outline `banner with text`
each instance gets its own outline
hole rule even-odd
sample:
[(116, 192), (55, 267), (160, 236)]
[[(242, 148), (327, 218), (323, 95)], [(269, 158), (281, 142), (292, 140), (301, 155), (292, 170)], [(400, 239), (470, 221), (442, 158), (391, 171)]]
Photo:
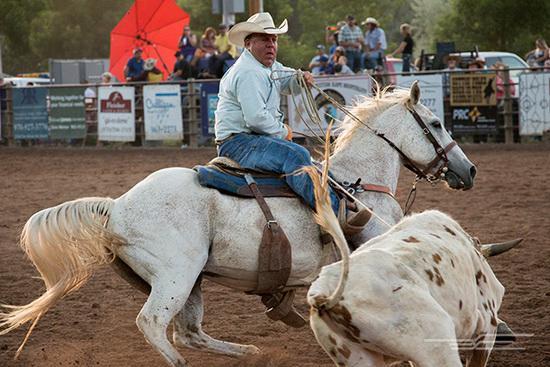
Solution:
[(134, 87), (98, 87), (98, 139), (102, 141), (109, 141), (128, 142), (135, 141), (135, 122)]
[(214, 135), (215, 117), (215, 112), (217, 107), (218, 99), (219, 83), (207, 82), (209, 83), (202, 83), (200, 92), (201, 97), (200, 101), (201, 111), (201, 129), (203, 137), (210, 136)]
[(546, 131), (550, 131), (550, 72), (531, 72), (520, 74), (519, 81), (519, 108), (520, 112), (519, 127), (519, 133), (524, 136), (533, 135), (541, 135)]
[(85, 88), (79, 87), (73, 87), (69, 88), (50, 88), (50, 111), (49, 118), (50, 138), (55, 139), (73, 139), (84, 138), (86, 134), (85, 109), (84, 100), (84, 92)]
[(48, 138), (48, 123), (47, 100), (48, 88), (41, 88), (32, 87), (28, 88), (13, 88), (12, 93), (13, 103), (12, 101), (13, 111), (13, 134), (15, 139), (44, 139)]
[[(371, 95), (371, 78), (367, 75), (352, 76), (324, 77), (316, 78), (315, 82), (323, 91), (329, 95), (340, 104), (349, 106), (353, 104), (358, 97)], [(314, 136), (313, 132), (309, 129), (302, 119), (305, 119), (316, 134), (325, 135), (320, 130), (318, 126), (314, 126), (312, 121), (306, 117), (304, 102), (300, 96), (287, 96), (288, 110), (288, 121), (293, 131), (301, 135)], [(333, 130), (338, 127), (345, 116), (341, 111), (337, 110), (335, 106), (322, 96), (316, 90), (312, 90), (312, 95), (315, 100), (317, 110), (322, 122), (322, 128), (326, 129), (330, 121), (334, 121)]]
[(145, 140), (179, 140), (183, 139), (183, 130), (180, 85), (146, 85), (143, 89), (144, 113), (145, 135)]
[(420, 95), (420, 102), (425, 106), (430, 109), (433, 114), (442, 122), (445, 122), (443, 92), (443, 75), (432, 75), (397, 75), (397, 86), (405, 88), (410, 88), (412, 84), (415, 80), (418, 80), (421, 92)]

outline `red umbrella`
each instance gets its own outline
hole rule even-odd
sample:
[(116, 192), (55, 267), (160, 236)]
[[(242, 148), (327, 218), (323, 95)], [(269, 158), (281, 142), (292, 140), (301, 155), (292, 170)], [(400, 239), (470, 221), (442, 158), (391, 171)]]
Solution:
[(120, 81), (124, 80), (123, 70), (127, 62), (133, 55), (133, 49), (140, 46), (143, 50), (143, 58), (154, 58), (158, 60), (156, 65), (163, 73), (165, 77), (171, 72), (175, 59), (174, 55), (178, 48), (178, 42), (184, 26), (189, 24), (190, 18), (188, 14), (179, 7), (174, 0), (136, 0), (130, 9), (111, 32), (110, 57), (110, 72), (117, 77)]

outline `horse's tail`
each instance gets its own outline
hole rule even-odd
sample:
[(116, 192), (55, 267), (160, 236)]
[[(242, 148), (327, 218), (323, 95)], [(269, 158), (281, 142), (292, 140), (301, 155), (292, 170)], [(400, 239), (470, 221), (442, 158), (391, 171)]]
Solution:
[(3, 305), (9, 312), (0, 314), (0, 335), (5, 334), (30, 321), (33, 322), (16, 355), (18, 356), (34, 327), (42, 315), (46, 312), (60, 299), (81, 287), (91, 275), (96, 266), (110, 262), (114, 259), (113, 250), (127, 241), (107, 228), (114, 200), (110, 198), (82, 198), (37, 212), (26, 223), (20, 236), (20, 244), (41, 275), (46, 287), (45, 293), (27, 305), (19, 306)]
[(331, 123), (327, 130), (324, 156), (325, 162), (323, 172), (321, 177), (315, 167), (303, 167), (304, 171), (308, 174), (313, 182), (316, 206), (315, 221), (327, 232), (331, 235), (341, 254), (341, 271), (339, 281), (337, 286), (330, 296), (314, 298), (312, 306), (316, 308), (322, 307), (326, 309), (330, 309), (336, 305), (340, 300), (344, 291), (348, 276), (349, 270), (349, 260), (350, 252), (345, 238), (337, 218), (332, 209), (331, 204), (328, 187), (328, 176), (330, 148), (330, 137)]

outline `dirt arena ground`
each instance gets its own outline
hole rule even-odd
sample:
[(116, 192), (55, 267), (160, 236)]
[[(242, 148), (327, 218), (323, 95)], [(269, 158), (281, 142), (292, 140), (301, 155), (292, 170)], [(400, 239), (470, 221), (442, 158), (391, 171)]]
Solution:
[[(521, 337), (514, 351), (497, 350), (493, 353), (490, 366), (518, 367), (522, 366), (541, 367), (550, 366), (550, 275), (550, 145), (504, 146), (487, 145), (483, 146), (467, 146), (463, 149), (478, 166), (478, 176), (475, 188), (467, 192), (452, 192), (439, 186), (433, 188), (426, 184), (421, 184), (414, 210), (437, 208), (451, 214), (471, 233), (488, 242), (522, 236), (525, 240), (521, 247), (490, 261), (492, 267), (507, 291), (500, 315), (517, 333), (533, 335)], [(192, 166), (214, 156), (214, 150), (100, 149), (3, 148), (0, 152), (0, 303), (23, 304), (35, 299), (43, 290), (43, 283), (34, 277), (37, 273), (17, 245), (17, 238), (26, 220), (36, 211), (72, 199), (85, 196), (119, 196), (154, 170), (171, 166)], [(27, 329), (0, 336), (0, 366), (144, 366), (163, 366), (163, 361), (145, 341), (134, 321), (146, 297), (134, 290), (106, 267), (99, 270), (84, 288), (63, 300), (40, 321), (19, 360), (15, 363), (12, 358)], [(257, 298), (235, 292), (206, 281), (203, 285), (206, 295), (205, 329), (215, 337), (242, 343), (253, 343), (263, 350), (261, 355), (243, 361), (196, 351), (180, 349), (184, 356), (195, 366), (254, 366), (258, 367), (277, 366), (333, 366), (316, 342), (310, 329), (292, 330), (281, 323), (269, 323)], [(403, 171), (398, 194), (402, 203), (413, 175)], [(303, 290), (297, 300), (303, 313), (307, 314)]]

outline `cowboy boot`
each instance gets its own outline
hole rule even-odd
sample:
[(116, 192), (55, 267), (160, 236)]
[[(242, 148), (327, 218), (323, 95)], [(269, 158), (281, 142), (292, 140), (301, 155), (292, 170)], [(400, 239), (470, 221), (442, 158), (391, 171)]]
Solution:
[(370, 219), (371, 218), (371, 214), (366, 208), (358, 209), (356, 204), (352, 203), (347, 203), (345, 199), (341, 199), (340, 203), (338, 217), (340, 225), (345, 236), (347, 237), (351, 237), (361, 232)]

